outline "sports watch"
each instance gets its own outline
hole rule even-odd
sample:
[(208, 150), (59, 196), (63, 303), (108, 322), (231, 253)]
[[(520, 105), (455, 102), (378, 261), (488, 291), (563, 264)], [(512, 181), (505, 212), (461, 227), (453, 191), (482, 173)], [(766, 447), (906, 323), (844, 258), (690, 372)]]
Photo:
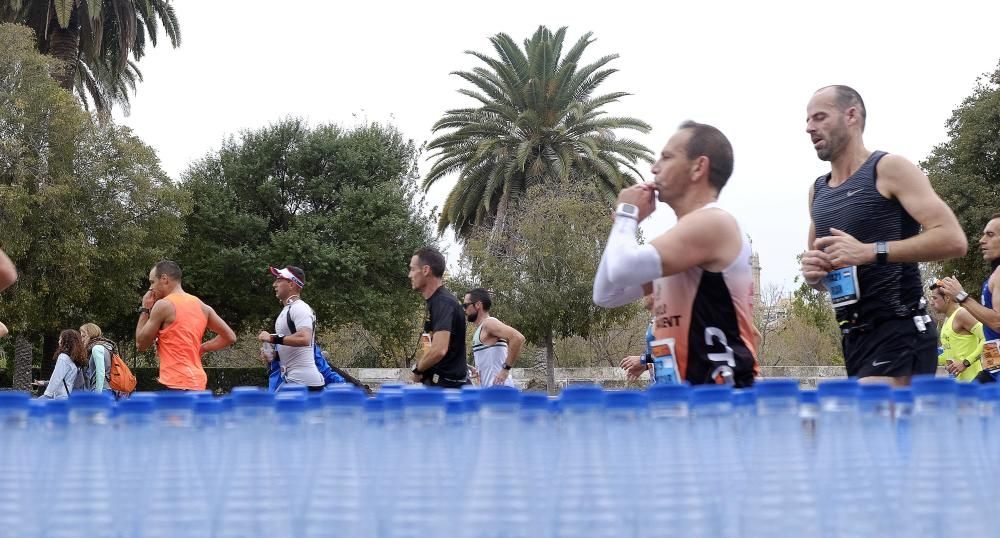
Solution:
[(626, 203), (620, 203), (617, 207), (616, 211), (616, 215), (634, 219), (634, 220), (638, 220), (639, 211), (638, 207), (632, 204)]
[(969, 295), (967, 292), (963, 291), (955, 295), (955, 299), (958, 304), (960, 304), (964, 303), (964, 301), (968, 299)]

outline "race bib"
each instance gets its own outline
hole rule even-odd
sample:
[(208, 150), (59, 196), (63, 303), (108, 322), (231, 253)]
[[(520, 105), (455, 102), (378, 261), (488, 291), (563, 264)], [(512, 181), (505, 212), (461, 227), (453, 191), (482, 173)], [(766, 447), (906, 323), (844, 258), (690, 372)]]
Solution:
[(981, 359), (982, 368), (992, 373), (996, 373), (1000, 372), (1000, 340), (995, 339), (985, 342)]
[(664, 339), (653, 341), (649, 343), (652, 358), (654, 365), (654, 375), (656, 384), (678, 384), (680, 381), (676, 366), (674, 355), (674, 349), (675, 341), (672, 337)]
[(824, 277), (823, 282), (830, 293), (833, 306), (837, 308), (857, 303), (861, 295), (856, 266), (850, 266), (831, 271)]

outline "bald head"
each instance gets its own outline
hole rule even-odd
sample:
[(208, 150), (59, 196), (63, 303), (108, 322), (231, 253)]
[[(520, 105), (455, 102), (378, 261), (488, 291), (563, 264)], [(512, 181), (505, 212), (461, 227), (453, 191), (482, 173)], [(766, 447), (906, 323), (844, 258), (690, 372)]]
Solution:
[(863, 132), (866, 124), (866, 110), (864, 102), (859, 93), (851, 87), (844, 85), (832, 85), (821, 88), (815, 92), (814, 96), (822, 96), (831, 98), (840, 112), (845, 112), (852, 107), (856, 108), (860, 117), (860, 127)]

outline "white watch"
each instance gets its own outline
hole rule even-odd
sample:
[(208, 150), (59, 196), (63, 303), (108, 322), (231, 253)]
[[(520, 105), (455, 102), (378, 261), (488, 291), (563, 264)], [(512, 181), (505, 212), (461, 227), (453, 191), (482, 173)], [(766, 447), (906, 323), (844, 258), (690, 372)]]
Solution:
[(631, 204), (625, 203), (620, 203), (617, 207), (616, 211), (616, 215), (634, 219), (638, 221), (639, 209), (637, 206)]

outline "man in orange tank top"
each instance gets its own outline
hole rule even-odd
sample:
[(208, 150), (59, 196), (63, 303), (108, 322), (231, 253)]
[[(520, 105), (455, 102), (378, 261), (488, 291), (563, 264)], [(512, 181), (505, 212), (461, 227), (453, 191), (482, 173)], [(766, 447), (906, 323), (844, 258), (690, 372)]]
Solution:
[[(139, 351), (145, 351), (156, 342), (160, 368), (159, 382), (169, 389), (182, 390), (206, 390), (207, 377), (202, 366), (201, 356), (205, 353), (220, 350), (233, 344), (236, 339), (235, 333), (217, 314), (214, 310), (195, 296), (185, 293), (182, 287), (182, 271), (174, 261), (164, 260), (157, 263), (149, 273), (150, 288), (143, 297), (136, 329), (136, 346)], [(203, 338), (206, 328), (217, 335), (204, 343)]]
[[(655, 324), (653, 330), (655, 340), (669, 340), (679, 379), (695, 384), (727, 384), (739, 387), (751, 386), (758, 371), (756, 356), (757, 335), (753, 323), (753, 279), (749, 241), (735, 218), (716, 203), (733, 170), (733, 151), (729, 140), (716, 127), (688, 121), (670, 138), (652, 168), (653, 182), (629, 187), (620, 191), (615, 220), (595, 278), (593, 296), (595, 304), (609, 308), (633, 302), (648, 294), (653, 294)], [(678, 218), (674, 227), (642, 246), (637, 242), (637, 225), (656, 209), (656, 199), (669, 205)], [(646, 366), (631, 360), (627, 365), (632, 376), (639, 375)]]

